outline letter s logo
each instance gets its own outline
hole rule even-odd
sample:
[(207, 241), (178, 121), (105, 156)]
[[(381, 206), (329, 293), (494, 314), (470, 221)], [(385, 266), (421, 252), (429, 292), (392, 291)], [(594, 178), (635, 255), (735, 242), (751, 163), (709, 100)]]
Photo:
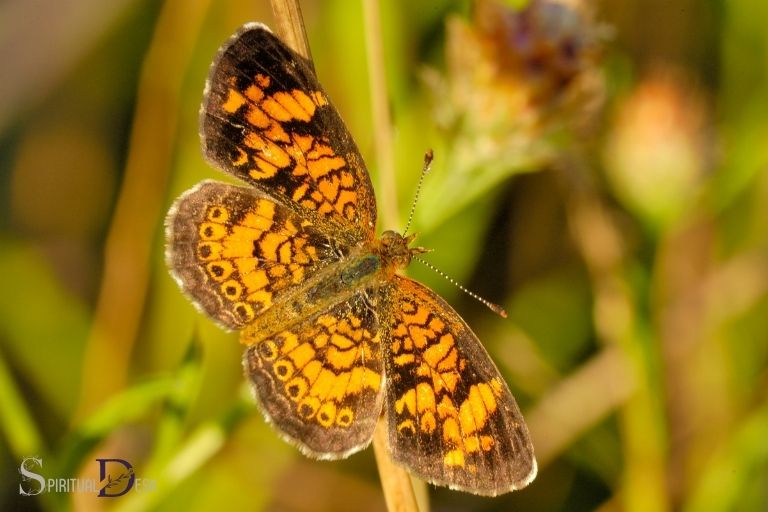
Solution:
[(24, 496), (32, 496), (40, 494), (45, 490), (45, 478), (41, 475), (30, 470), (34, 463), (42, 469), (42, 460), (38, 457), (26, 457), (21, 463), (19, 469), (22, 476), (22, 482), (26, 482), (30, 480), (34, 480), (38, 482), (39, 488), (26, 491), (19, 483), (19, 493)]

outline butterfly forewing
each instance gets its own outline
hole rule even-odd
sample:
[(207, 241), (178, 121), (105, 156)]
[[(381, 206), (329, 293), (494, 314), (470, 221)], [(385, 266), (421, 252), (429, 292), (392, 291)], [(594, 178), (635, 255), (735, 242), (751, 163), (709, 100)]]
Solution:
[(205, 155), (216, 166), (291, 205), (308, 217), (328, 219), (339, 227), (339, 238), (359, 241), (372, 239), (376, 220), (376, 206), (370, 179), (358, 150), (336, 109), (332, 106), (313, 73), (300, 56), (288, 48), (262, 24), (248, 24), (222, 47), (211, 69), (201, 112), (201, 137)]
[[(381, 411), (383, 369), (376, 316), (369, 302), (371, 291), (361, 291), (350, 298), (293, 325), (288, 325), (274, 335), (250, 346), (243, 357), (246, 374), (254, 385), (255, 392), (262, 409), (273, 424), (306, 454), (321, 458), (339, 458), (367, 446)], [(250, 333), (246, 329), (243, 341), (247, 344)]]

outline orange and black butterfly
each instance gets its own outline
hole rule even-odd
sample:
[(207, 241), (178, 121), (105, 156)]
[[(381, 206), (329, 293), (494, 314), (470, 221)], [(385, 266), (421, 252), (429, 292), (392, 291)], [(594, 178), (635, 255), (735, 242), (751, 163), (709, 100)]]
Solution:
[(204, 154), (214, 166), (244, 181), (245, 187), (204, 180), (177, 199), (167, 217), (167, 264), (182, 289), (198, 307), (225, 328), (239, 330), (246, 349), (243, 363), (262, 411), (279, 432), (308, 455), (324, 459), (339, 459), (368, 446), (380, 415), (386, 415), (390, 454), (398, 462), (429, 482), (483, 495), (496, 495), (526, 486), (536, 475), (536, 464), (527, 427), (513, 397), (492, 361), (467, 324), (446, 302), (425, 286), (399, 274), (419, 249), (408, 247), (412, 239), (391, 231), (375, 237), (376, 205), (370, 178), (358, 150), (336, 109), (332, 106), (309, 65), (260, 23), (243, 26), (220, 50), (212, 66), (201, 109), (201, 137)]

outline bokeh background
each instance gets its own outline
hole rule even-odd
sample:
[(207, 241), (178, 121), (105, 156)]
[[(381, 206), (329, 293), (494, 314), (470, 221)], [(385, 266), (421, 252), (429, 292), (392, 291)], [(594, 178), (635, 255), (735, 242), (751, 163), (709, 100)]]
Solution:
[[(444, 295), (475, 329), (516, 395), (531, 428), (541, 472), (528, 489), (492, 499), (421, 486), (433, 510), (640, 511), (768, 511), (768, 30), (768, 3), (758, 0), (485, 1), (382, 2), (367, 18), (361, 1), (303, 1), (304, 15), (318, 76), (355, 137), (379, 189), (381, 228), (403, 229), (426, 149), (436, 152), (413, 222), (421, 245), (436, 249), (427, 259), (462, 284), (506, 308), (510, 319), (499, 318), (433, 272), (415, 263), (408, 272)], [(205, 164), (199, 150), (197, 114), (208, 66), (219, 45), (246, 20), (274, 21), (267, 2), (232, 0), (10, 1), (0, 3), (0, 441), (0, 508), (7, 510), (195, 510), (382, 511), (385, 507), (371, 449), (339, 462), (313, 462), (279, 439), (254, 408), (243, 383), (237, 334), (221, 332), (183, 297), (163, 266), (163, 218), (174, 197), (204, 178), (228, 179)], [(104, 500), (85, 493), (19, 496), (19, 462), (32, 455), (41, 456), (46, 477), (96, 478), (96, 457), (118, 457), (132, 462), (138, 476), (155, 480), (156, 489)], [(382, 62), (370, 59), (365, 48), (374, 24), (381, 27)], [(371, 107), (378, 101), (391, 116), (392, 132), (375, 126)], [(370, 92), (371, 69), (385, 76), (386, 96)], [(393, 178), (396, 194), (385, 193), (387, 178)]]

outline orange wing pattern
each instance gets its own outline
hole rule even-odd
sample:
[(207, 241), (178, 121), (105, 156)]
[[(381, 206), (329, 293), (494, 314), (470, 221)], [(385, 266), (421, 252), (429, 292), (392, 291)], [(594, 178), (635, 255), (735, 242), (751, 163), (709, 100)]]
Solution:
[(393, 283), (382, 290), (382, 322), (385, 317), (389, 323), (381, 328), (387, 379), (385, 408), (389, 425), (389, 440), (394, 458), (431, 483), (485, 495), (495, 495), (523, 487), (536, 475), (536, 465), (526, 425), (510, 391), (477, 338), (457, 313), (442, 299), (426, 287), (407, 278), (396, 276)]
[(310, 218), (327, 218), (338, 227), (340, 237), (349, 244), (373, 238), (376, 219), (375, 199), (369, 177), (359, 152), (338, 113), (328, 100), (313, 72), (300, 57), (289, 49), (262, 24), (248, 24), (222, 47), (212, 67), (201, 112), (201, 137), (205, 155), (216, 166), (250, 183)]
[(167, 221), (167, 263), (180, 285), (203, 311), (227, 328), (241, 329), (278, 301), (285, 292), (302, 284), (307, 277), (338, 257), (332, 241), (321, 235), (309, 221), (301, 219), (291, 210), (258, 191), (206, 180), (181, 196), (170, 210)]
[(349, 299), (295, 325), (284, 326), (283, 330), (271, 337), (249, 346), (244, 355), (245, 371), (252, 381), (258, 402), (269, 420), (291, 441), (308, 454), (320, 458), (334, 459), (343, 457), (368, 445), (381, 411), (383, 372), (376, 317), (365, 293), (360, 291)]

